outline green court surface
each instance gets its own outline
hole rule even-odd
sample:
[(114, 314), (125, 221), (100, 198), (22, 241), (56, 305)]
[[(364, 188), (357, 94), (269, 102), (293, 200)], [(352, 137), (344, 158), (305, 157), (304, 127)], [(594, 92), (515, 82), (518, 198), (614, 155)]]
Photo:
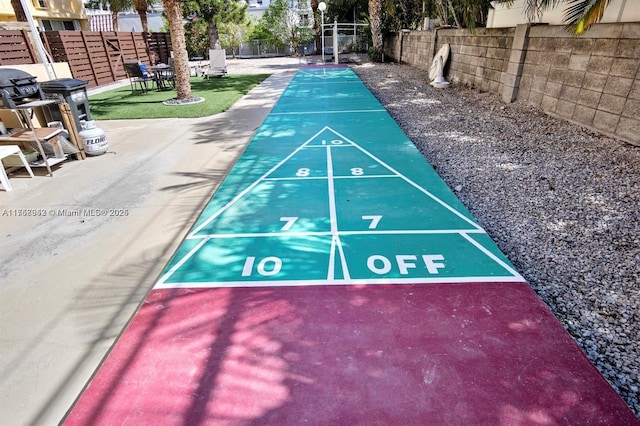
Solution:
[(524, 281), (384, 109), (349, 68), (324, 68), (299, 71), (194, 226), (155, 288), (344, 284), (481, 282)]

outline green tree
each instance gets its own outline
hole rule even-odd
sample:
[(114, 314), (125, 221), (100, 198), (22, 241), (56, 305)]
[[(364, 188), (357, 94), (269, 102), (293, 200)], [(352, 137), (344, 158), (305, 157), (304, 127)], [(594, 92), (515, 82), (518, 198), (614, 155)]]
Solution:
[(368, 0), (331, 0), (328, 10), (329, 13), (324, 14), (330, 16), (331, 23), (335, 18), (340, 22), (357, 22), (368, 18)]
[(273, 0), (261, 18), (258, 27), (259, 34), (271, 44), (281, 47), (289, 45), (295, 53), (301, 43), (311, 40), (314, 36), (312, 30), (308, 28), (301, 27), (301, 18), (297, 10), (290, 9), (286, 0)]
[(209, 40), (209, 45), (211, 49), (219, 49), (220, 45), (218, 24), (223, 23), (242, 23), (246, 18), (247, 3), (243, 1), (229, 0), (186, 0), (182, 6), (183, 12), (185, 17), (190, 20), (197, 17), (207, 23), (207, 29)]
[(235, 58), (236, 51), (241, 44), (242, 43), (247, 40), (252, 31), (253, 25), (248, 19), (240, 23), (221, 23), (219, 27), (221, 44), (223, 48), (227, 48), (231, 49), (233, 58)]
[[(438, 19), (444, 25), (453, 25), (458, 28), (467, 28), (473, 32), (477, 26), (484, 26), (486, 22), (488, 11), (491, 6), (491, 0), (427, 0), (422, 5), (422, 17), (429, 16)], [(417, 8), (413, 6), (414, 16)]]
[(208, 23), (198, 17), (196, 17), (184, 24), (186, 49), (191, 57), (196, 56), (206, 56), (209, 49)]
[(259, 26), (260, 35), (269, 43), (279, 47), (284, 46), (287, 40), (287, 36), (288, 32), (286, 26), (286, 19), (288, 7), (286, 0), (273, 0), (270, 4), (260, 19)]

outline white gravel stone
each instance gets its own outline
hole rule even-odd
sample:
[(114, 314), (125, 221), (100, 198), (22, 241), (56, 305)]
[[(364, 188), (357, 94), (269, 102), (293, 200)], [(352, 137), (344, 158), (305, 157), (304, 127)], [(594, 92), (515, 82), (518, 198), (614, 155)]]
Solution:
[(503, 104), (497, 95), (454, 84), (447, 89), (434, 89), (429, 85), (428, 72), (407, 66), (388, 63), (353, 67), (364, 82), (387, 109), (439, 174), (471, 212), (576, 340), (586, 354), (636, 414), (640, 416), (639, 372), (640, 286), (640, 148), (599, 134), (545, 114), (538, 109), (521, 103)]

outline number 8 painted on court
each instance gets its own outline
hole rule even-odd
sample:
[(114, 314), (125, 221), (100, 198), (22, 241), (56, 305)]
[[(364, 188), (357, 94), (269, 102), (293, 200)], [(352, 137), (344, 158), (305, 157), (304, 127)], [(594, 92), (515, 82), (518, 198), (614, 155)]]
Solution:
[(296, 176), (301, 177), (308, 177), (310, 174), (310, 169), (308, 168), (301, 168), (297, 170)]

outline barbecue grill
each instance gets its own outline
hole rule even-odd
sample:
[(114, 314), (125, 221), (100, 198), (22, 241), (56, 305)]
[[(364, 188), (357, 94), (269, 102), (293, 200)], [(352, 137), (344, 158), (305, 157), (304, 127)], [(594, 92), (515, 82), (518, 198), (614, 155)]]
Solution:
[(35, 100), (45, 100), (45, 95), (41, 89), (36, 77), (29, 74), (21, 70), (8, 68), (0, 68), (0, 98), (5, 108), (15, 108), (20, 105)]

